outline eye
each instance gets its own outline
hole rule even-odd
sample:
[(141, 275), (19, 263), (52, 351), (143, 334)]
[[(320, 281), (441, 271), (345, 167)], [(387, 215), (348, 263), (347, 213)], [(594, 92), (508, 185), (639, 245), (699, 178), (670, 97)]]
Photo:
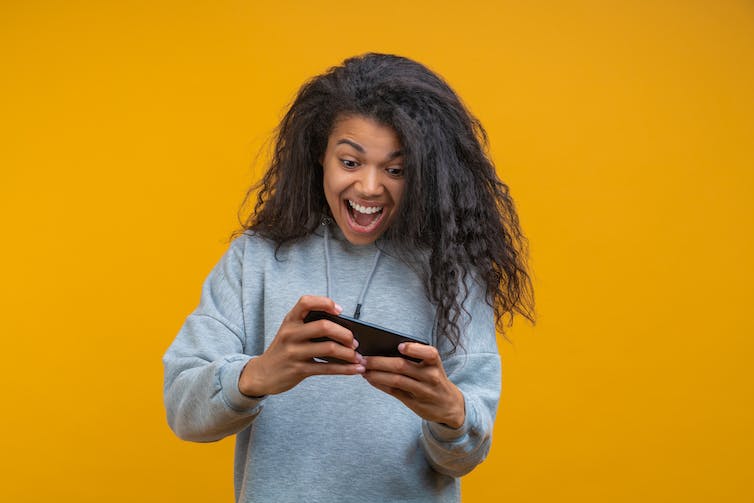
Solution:
[(358, 162), (351, 159), (340, 159), (340, 161), (343, 165), (345, 167), (348, 169), (353, 169), (359, 166)]
[(391, 176), (397, 178), (402, 178), (404, 174), (404, 169), (400, 166), (394, 166), (386, 168), (386, 172)]

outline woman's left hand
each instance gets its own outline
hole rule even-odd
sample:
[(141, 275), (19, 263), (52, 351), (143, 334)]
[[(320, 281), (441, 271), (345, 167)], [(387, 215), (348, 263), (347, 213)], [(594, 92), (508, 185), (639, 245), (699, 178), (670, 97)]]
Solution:
[(366, 372), (362, 375), (373, 386), (397, 398), (418, 415), (429, 421), (441, 423), (453, 428), (461, 428), (465, 419), (465, 407), (463, 394), (448, 378), (444, 370), (440, 356), (435, 347), (416, 343), (401, 343), (398, 348), (403, 355), (422, 360), (418, 363), (399, 357), (380, 357), (374, 356), (366, 357)]

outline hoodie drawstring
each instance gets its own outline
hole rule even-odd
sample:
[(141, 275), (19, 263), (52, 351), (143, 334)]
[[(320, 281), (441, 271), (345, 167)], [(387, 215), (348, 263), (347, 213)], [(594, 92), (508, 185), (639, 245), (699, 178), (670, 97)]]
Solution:
[[(329, 224), (331, 221), (328, 216), (322, 220), (322, 224), (324, 227), (324, 241), (326, 280), (326, 290), (328, 298), (332, 298), (331, 291), (332, 280), (330, 262), (329, 233)], [(381, 254), (381, 250), (378, 249), (374, 257), (371, 269), (365, 281), (361, 292), (358, 298), (356, 308), (352, 318), (359, 319), (361, 313), (361, 309), (370, 283), (378, 264)]]

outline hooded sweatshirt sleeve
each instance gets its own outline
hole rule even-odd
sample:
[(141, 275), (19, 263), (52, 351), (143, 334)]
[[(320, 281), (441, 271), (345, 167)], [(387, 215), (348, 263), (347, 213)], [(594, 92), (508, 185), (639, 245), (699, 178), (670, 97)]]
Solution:
[(439, 423), (423, 421), (421, 441), (430, 464), (438, 472), (455, 477), (460, 477), (468, 473), (486, 458), (491, 445), (493, 428), (501, 389), (501, 364), (496, 341), (496, 334), (493, 311), (480, 294), (480, 289), (476, 288), (465, 304), (467, 310), (466, 329), (462, 336), (463, 346), (452, 356), (443, 360), (445, 370), (450, 379), (463, 392), (465, 404), (465, 422), (458, 430)]
[(243, 368), (251, 357), (245, 354), (245, 331), (243, 288), (243, 266), (246, 239), (242, 237), (235, 240), (205, 281), (199, 306), (187, 319), (163, 358), (164, 370), (164, 398), (169, 426), (181, 439), (202, 442), (215, 441), (238, 432), (248, 426), (261, 411), (263, 399), (245, 396), (238, 390), (238, 379)]

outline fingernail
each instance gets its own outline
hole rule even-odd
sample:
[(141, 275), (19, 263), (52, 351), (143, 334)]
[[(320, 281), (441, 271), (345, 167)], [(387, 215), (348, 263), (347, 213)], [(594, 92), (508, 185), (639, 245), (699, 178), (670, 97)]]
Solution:
[(406, 343), (400, 343), (398, 347), (399, 351), (402, 352), (406, 349)]
[(354, 349), (358, 348), (359, 344), (358, 340), (354, 338), (353, 340), (352, 347)]
[(362, 365), (357, 365), (356, 367), (356, 371), (361, 374), (363, 374), (366, 370), (364, 366)]
[(335, 305), (335, 310), (339, 313), (343, 311), (343, 308), (339, 305), (336, 302)]

